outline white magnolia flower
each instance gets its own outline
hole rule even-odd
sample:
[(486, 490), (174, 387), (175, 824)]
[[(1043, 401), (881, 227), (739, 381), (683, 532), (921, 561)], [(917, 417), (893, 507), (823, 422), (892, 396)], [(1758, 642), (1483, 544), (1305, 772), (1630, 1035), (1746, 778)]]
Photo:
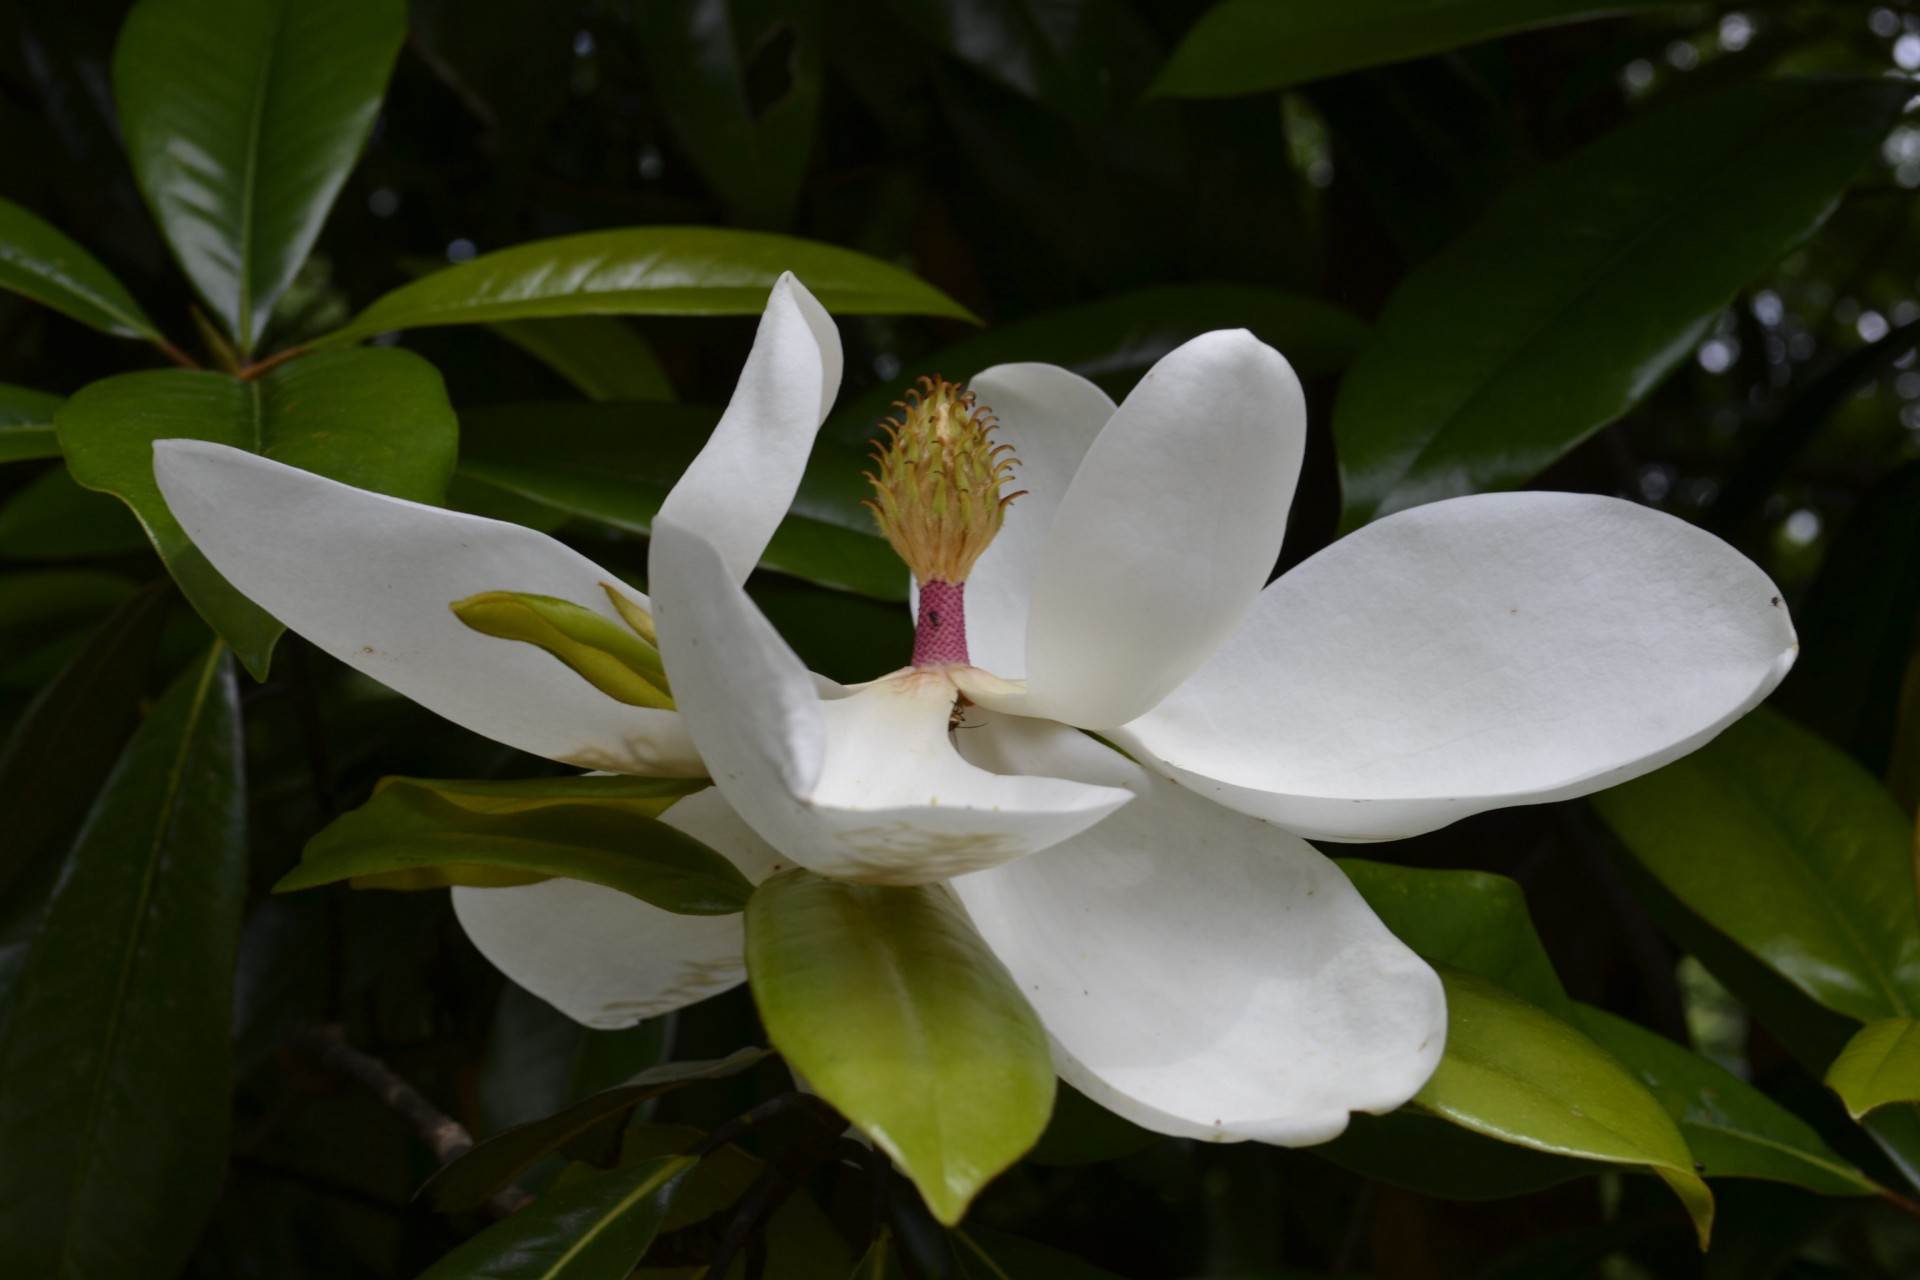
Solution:
[[(1397, 513), (1338, 543), (1269, 586), (1305, 438), (1303, 396), (1286, 360), (1242, 331), (1206, 334), (1162, 359), (1120, 407), (1076, 374), (1044, 365), (999, 366), (970, 383), (1020, 457), (1005, 466), (1021, 496), (988, 546), (1000, 474), (979, 414), (937, 389), (911, 418), (881, 480), (898, 481), (913, 450), (949, 449), (946, 488), (894, 484), (880, 505), (922, 580), (917, 666), (844, 690), (808, 673), (740, 586), (789, 503), (840, 373), (837, 337), (804, 289), (780, 282), (728, 414), (655, 520), (650, 567), (657, 635), (678, 712), (586, 706), (600, 695), (536, 649), (475, 636), (445, 606), (480, 591), (539, 591), (618, 617), (600, 589), (612, 576), (530, 531), (369, 495), (218, 445), (163, 442), (156, 469), (173, 511), (217, 568), (297, 631), (444, 714), (511, 743), (591, 767), (696, 770), (689, 739), (717, 785), (667, 812), (758, 879), (792, 861), (827, 874), (901, 884), (945, 879), (1048, 1026), (1062, 1076), (1116, 1111), (1162, 1133), (1305, 1144), (1335, 1137), (1353, 1110), (1388, 1111), (1418, 1091), (1443, 1048), (1445, 1005), (1434, 973), (1386, 931), (1336, 867), (1300, 837), (1377, 841), (1429, 830), (1487, 808), (1577, 796), (1641, 774), (1699, 745), (1762, 699), (1793, 659), (1793, 631), (1765, 575), (1720, 541), (1668, 516), (1612, 499), (1541, 493), (1472, 497)], [(515, 979), (583, 1022), (619, 1026), (739, 980), (739, 921), (673, 916), (596, 886), (554, 880), (527, 888), (455, 891), (456, 908), (477, 945)]]

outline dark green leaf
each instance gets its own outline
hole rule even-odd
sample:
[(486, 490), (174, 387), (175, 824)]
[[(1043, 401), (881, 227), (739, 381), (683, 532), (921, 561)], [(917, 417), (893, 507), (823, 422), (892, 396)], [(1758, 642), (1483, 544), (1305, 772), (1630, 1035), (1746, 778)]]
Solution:
[(1759, 1178), (1795, 1184), (1828, 1196), (1874, 1195), (1880, 1189), (1858, 1169), (1830, 1149), (1812, 1127), (1765, 1094), (1709, 1060), (1649, 1030), (1598, 1008), (1581, 1004), (1576, 1012), (1579, 1027), (1640, 1077), (1673, 1116), (1706, 1177)]
[(1672, 0), (1444, 0), (1344, 0), (1334, 5), (1304, 0), (1224, 0), (1209, 10), (1180, 43), (1153, 87), (1154, 94), (1179, 97), (1222, 97), (1272, 90), (1357, 69), (1421, 57), (1517, 31), (1644, 9), (1672, 7)]
[(0, 818), (8, 835), (0, 847), (0, 898), (22, 873), (70, 842), (138, 719), (137, 708), (172, 600), (171, 587), (163, 581), (120, 607), (57, 676), (39, 692), (0, 749)]
[(1920, 1102), (1920, 1025), (1910, 1018), (1899, 1017), (1881, 1020), (1863, 1027), (1831, 1065), (1825, 1082), (1838, 1093), (1856, 1121), (1869, 1112), (1892, 1104)]
[(557, 1189), (463, 1244), (421, 1275), (419, 1280), (624, 1280), (652, 1242), (678, 1188), (698, 1162), (687, 1157), (667, 1157), (581, 1178)]
[(1068, 1166), (1101, 1163), (1139, 1152), (1161, 1141), (1161, 1136), (1118, 1116), (1062, 1081), (1057, 1086), (1055, 1103), (1048, 1127), (1026, 1158), (1037, 1164)]
[(1118, 1280), (1111, 1273), (1051, 1247), (979, 1226), (971, 1226), (964, 1230), (951, 1233), (955, 1280)]
[[(701, 448), (719, 415), (710, 409), (664, 404), (612, 403), (598, 405), (540, 403), (473, 410), (463, 415), (461, 476), (490, 489), (643, 535), (668, 491)], [(777, 532), (761, 560), (767, 567), (826, 586), (888, 600), (905, 598), (907, 573), (858, 502), (867, 488), (861, 474), (872, 466), (861, 451), (828, 443), (815, 448), (816, 464), (824, 480), (803, 488), (790, 515)]]
[(44, 570), (0, 577), (0, 685), (36, 688), (46, 683), (75, 655), (106, 616), (137, 594), (136, 585), (116, 575), (88, 570)]
[(66, 560), (87, 557), (118, 555), (141, 550), (147, 543), (141, 527), (118, 502), (78, 485), (66, 466), (57, 466), (43, 473), (14, 495), (0, 511), (0, 559), (31, 560)]
[(545, 1117), (648, 1068), (659, 1065), (667, 1054), (672, 1017), (657, 1017), (623, 1030), (601, 1030), (585, 1027), (512, 982), (503, 983), (478, 1087), (488, 1133)]
[(440, 502), (454, 462), (458, 428), (438, 372), (418, 356), (400, 350), (370, 349), (303, 358), (279, 366), (253, 382), (209, 372), (171, 370), (122, 375), (89, 385), (61, 406), (56, 421), (69, 466), (82, 485), (114, 494), (130, 506), (190, 601), (229, 643), (256, 678), (264, 679), (280, 625), (226, 582), (187, 538), (161, 498), (152, 470), (152, 443), (162, 438), (195, 438), (248, 449), (351, 485), (426, 503)]
[(0, 1024), (0, 1269), (7, 1275), (139, 1280), (178, 1272), (218, 1194), (225, 1166), (229, 1105), (229, 1033), (234, 947), (246, 870), (238, 696), (223, 648), (182, 675), (133, 738), (96, 803), (32, 935)]
[(397, 0), (143, 0), (131, 10), (114, 52), (114, 91), (128, 153), (142, 192), (186, 273), (244, 354), (254, 349), (276, 302), (304, 261), (371, 128), (406, 30), (405, 6)]
[(556, 1114), (513, 1127), (479, 1144), (438, 1171), (422, 1189), (440, 1211), (455, 1212), (476, 1208), (549, 1153), (594, 1134), (617, 1135), (636, 1106), (693, 1082), (726, 1078), (752, 1067), (769, 1056), (767, 1050), (749, 1048), (717, 1061), (669, 1063), (643, 1071), (626, 1083), (595, 1094)]
[(1753, 82), (1652, 114), (1508, 190), (1462, 238), (1412, 273), (1389, 300), (1375, 337), (1348, 374), (1334, 412), (1348, 526), (1419, 503), (1521, 483), (1643, 399), (1690, 350), (1735, 292), (1820, 225), (1862, 162), (1873, 153), (1909, 95), (1894, 81), (1841, 79)]
[(484, 783), (388, 779), (367, 804), (335, 821), (307, 844), (302, 862), (274, 887), (281, 893), (351, 879), (360, 887), (419, 889), (457, 884), (512, 885), (562, 876), (615, 888), (669, 911), (702, 915), (735, 913), (743, 908), (753, 887), (728, 859), (653, 817), (674, 799), (704, 785), (701, 781), (610, 776)]
[(1447, 991), (1449, 1026), (1445, 1055), (1436, 1071), (1414, 1100), (1416, 1105), (1474, 1132), (1555, 1155), (1643, 1167), (1661, 1177), (1681, 1199), (1694, 1223), (1703, 1249), (1711, 1233), (1713, 1194), (1692, 1168), (1692, 1155), (1672, 1118), (1634, 1075), (1575, 1028), (1475, 975), (1437, 964)]
[(1574, 1010), (1535, 930), (1520, 886), (1504, 876), (1475, 871), (1423, 869), (1344, 858), (1336, 862), (1391, 931), (1425, 959), (1452, 965), (1495, 982), (1509, 992), (1564, 1019)]
[(0, 384), (0, 463), (61, 456), (53, 424), (54, 412), (60, 403), (60, 397), (22, 387)]
[(903, 1274), (898, 1254), (893, 1244), (890, 1231), (883, 1227), (865, 1254), (849, 1276), (849, 1280), (899, 1280)]
[(1332, 1142), (1313, 1148), (1313, 1153), (1357, 1174), (1432, 1196), (1457, 1200), (1491, 1200), (1526, 1195), (1605, 1170), (1606, 1164), (1517, 1146), (1461, 1127), (1449, 1120), (1407, 1108), (1382, 1116), (1353, 1114), (1347, 1130)]
[(894, 887), (851, 883), (793, 869), (758, 887), (746, 913), (746, 956), (752, 992), (769, 1036), (797, 1073), (891, 1157), (917, 1186), (937, 1220), (952, 1226), (987, 1182), (1032, 1147), (1046, 1127), (1056, 1083), (1047, 1038), (1037, 1016), (951, 897), (939, 886)]
[(1841, 751), (1764, 707), (1748, 715), (1702, 749), (1652, 774), (1592, 797), (1595, 807), (1642, 864), (1687, 907), (1822, 1004), (1862, 1022), (1920, 1012), (1920, 937), (1909, 856), (1910, 825), (1882, 786)]
[(27, 296), (92, 327), (117, 336), (151, 339), (158, 338), (158, 331), (125, 288), (93, 256), (52, 225), (10, 201), (0, 200), (0, 288)]
[(974, 319), (968, 311), (936, 289), (895, 267), (844, 248), (765, 233), (702, 227), (637, 227), (536, 241), (491, 253), (403, 286), (377, 300), (348, 325), (313, 345), (330, 346), (357, 341), (386, 331), (440, 325), (593, 314), (758, 315), (770, 290), (783, 271), (792, 271), (826, 308), (838, 314), (918, 314)]
[[(740, 218), (752, 225), (779, 229), (790, 222), (806, 172), (821, 99), (824, 69), (823, 38), (818, 0), (735, 0), (723, 5), (651, 4), (640, 6), (637, 21), (642, 49), (670, 124), (705, 179)], [(749, 66), (775, 81), (749, 94)]]
[(581, 315), (501, 322), (488, 326), (495, 333), (540, 360), (592, 400), (672, 401), (677, 397), (651, 346), (625, 321), (616, 316)]

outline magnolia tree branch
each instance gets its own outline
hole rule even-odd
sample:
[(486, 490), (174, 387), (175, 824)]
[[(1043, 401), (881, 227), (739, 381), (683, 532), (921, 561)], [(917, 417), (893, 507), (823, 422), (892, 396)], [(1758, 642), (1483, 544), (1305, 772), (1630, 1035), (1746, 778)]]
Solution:
[[(311, 1061), (362, 1086), (408, 1123), (427, 1144), (442, 1165), (448, 1164), (473, 1148), (476, 1142), (466, 1127), (434, 1106), (422, 1093), (379, 1058), (348, 1045), (342, 1028), (332, 1024), (304, 1024), (293, 1029), (286, 1038), (289, 1045), (302, 1051)], [(534, 1197), (516, 1185), (508, 1185), (488, 1200), (486, 1210), (494, 1217), (505, 1217), (532, 1203)]]

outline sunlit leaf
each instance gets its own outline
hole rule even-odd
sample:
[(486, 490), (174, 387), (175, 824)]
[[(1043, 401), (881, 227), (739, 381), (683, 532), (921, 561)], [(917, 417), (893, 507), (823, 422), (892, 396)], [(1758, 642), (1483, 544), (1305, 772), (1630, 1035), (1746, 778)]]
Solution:
[(255, 348), (273, 307), (305, 259), (371, 128), (406, 30), (405, 6), (397, 0), (143, 0), (130, 11), (114, 53), (114, 91), (127, 151), (142, 192), (186, 274), (244, 354)]
[(7, 1275), (139, 1280), (179, 1271), (219, 1193), (225, 1168), (229, 1108), (229, 1035), (234, 947), (247, 871), (238, 693), (224, 650), (217, 647), (180, 677), (130, 742), (101, 793), (39, 918), (0, 1020), (0, 1265)]
[(82, 485), (114, 494), (130, 506), (189, 600), (230, 644), (255, 677), (264, 679), (280, 625), (226, 582), (189, 540), (161, 498), (152, 467), (152, 442), (170, 437), (209, 440), (250, 450), (352, 485), (426, 503), (440, 502), (454, 462), (458, 427), (438, 371), (418, 356), (400, 350), (370, 349), (303, 358), (277, 367), (253, 382), (210, 372), (171, 370), (125, 374), (89, 385), (61, 406), (55, 419), (69, 467)]
[(1374, 337), (1347, 375), (1334, 414), (1348, 526), (1419, 503), (1522, 483), (1646, 396), (1692, 349), (1736, 291), (1819, 227), (1858, 168), (1873, 153), (1909, 95), (1897, 81), (1832, 79), (1751, 82), (1651, 114), (1507, 190), (1467, 233), (1406, 278), (1387, 304)]
[(1888, 1018), (1868, 1024), (1853, 1038), (1830, 1067), (1825, 1080), (1841, 1097), (1854, 1119), (1890, 1104), (1920, 1102), (1920, 1025), (1913, 1018)]
[(117, 336), (154, 339), (159, 332), (125, 288), (94, 257), (54, 226), (11, 201), (0, 200), (0, 288), (27, 296), (89, 326)]
[(746, 956), (752, 992), (769, 1036), (797, 1073), (893, 1159), (919, 1189), (937, 1220), (953, 1225), (988, 1181), (1031, 1148), (1045, 1129), (1056, 1082), (1046, 1033), (1009, 974), (977, 935), (954, 900), (939, 886), (893, 887), (851, 883), (795, 869), (772, 878), (756, 890), (746, 914)]

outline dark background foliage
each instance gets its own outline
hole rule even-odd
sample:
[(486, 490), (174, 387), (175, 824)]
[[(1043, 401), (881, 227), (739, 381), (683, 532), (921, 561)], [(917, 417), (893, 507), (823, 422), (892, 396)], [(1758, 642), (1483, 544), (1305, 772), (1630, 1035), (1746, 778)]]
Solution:
[[(1024, 324), (1032, 358), (1068, 360), (1122, 391), (1161, 352), (1195, 330), (1247, 323), (1282, 346), (1307, 376), (1314, 431), (1282, 565), (1322, 548), (1342, 523), (1332, 413), (1342, 371), (1401, 282), (1470, 229), (1506, 188), (1653, 112), (1774, 72), (1877, 74), (1920, 66), (1920, 13), (1851, 3), (1677, 6), (1529, 32), (1293, 86), (1220, 98), (1142, 97), (1206, 6), (1201, 0), (701, 0), (421, 0), (366, 153), (270, 329), (270, 350), (321, 332), (418, 273), (531, 239), (641, 224), (709, 224), (786, 231), (907, 266), (998, 329)], [(184, 1271), (191, 1277), (413, 1277), (486, 1222), (411, 1198), (436, 1161), (404, 1121), (286, 1036), (295, 1025), (331, 1021), (481, 1135), (541, 1114), (662, 1058), (718, 1057), (763, 1039), (744, 989), (627, 1033), (587, 1033), (508, 985), (468, 946), (439, 894), (265, 893), (327, 819), (362, 802), (380, 776), (520, 776), (543, 768), (377, 689), (288, 636), (266, 683), (241, 679), (250, 864), (235, 995), (232, 1128), (222, 1193)], [(1920, 588), (1919, 128), (1899, 125), (1818, 234), (1754, 277), (1650, 396), (1568, 450), (1531, 484), (1630, 497), (1707, 525), (1760, 561), (1797, 611), (1806, 654), (1776, 704), (1886, 778), (1910, 811), (1920, 782), (1913, 643)], [(1071, 1100), (1050, 1139), (1065, 1158), (1024, 1162), (985, 1194), (971, 1221), (1059, 1247), (1119, 1276), (1710, 1277), (1920, 1274), (1920, 1227), (1886, 1199), (1834, 1200), (1771, 1182), (1720, 1182), (1720, 1244), (1703, 1256), (1673, 1198), (1653, 1179), (1606, 1172), (1496, 1200), (1454, 1200), (1352, 1172), (1318, 1152), (1137, 1140)], [(1907, 1185), (1806, 1069), (1724, 986), (1733, 975), (1581, 802), (1495, 812), (1379, 852), (1400, 864), (1492, 870), (1516, 879), (1568, 991), (1733, 1064), (1887, 1186)], [(0, 191), (90, 247), (179, 341), (195, 301), (141, 201), (118, 137), (107, 68), (126, 6), (101, 0), (16, 0), (0, 14)], [(0, 469), (0, 727), (17, 725), (34, 696), (129, 594), (163, 575), (121, 504), (71, 485), (56, 459)], [(898, 665), (910, 638), (899, 606), (762, 573), (759, 598), (817, 670), (856, 678)], [(437, 366), (468, 425), (496, 406), (581, 400), (579, 387), (499, 332), (463, 325), (399, 337)], [(842, 320), (848, 376), (832, 434), (858, 439), (906, 380), (979, 331), (959, 320), (863, 315)], [(65, 395), (128, 366), (127, 346), (12, 294), (0, 294), (0, 381)], [(753, 333), (750, 317), (633, 319), (687, 404), (723, 404)], [(127, 725), (96, 706), (99, 767), (45, 769), (1, 823), (0, 841), (69, 841)], [(105, 664), (155, 697), (204, 650), (205, 626), (162, 598), (120, 659)], [(467, 475), (452, 502), (552, 527), (614, 568), (643, 570), (644, 541), (607, 525), (516, 505)], [(784, 1086), (774, 1064), (662, 1099), (651, 1121), (708, 1128)], [(1, 978), (59, 860), (0, 860)], [(930, 1224), (899, 1192), (900, 1229), (926, 1274), (947, 1268)], [(1434, 1186), (1471, 1182), (1491, 1149), (1436, 1144)], [(862, 1222), (830, 1178), (808, 1188), (822, 1207), (792, 1232)], [(520, 430), (560, 430), (551, 408), (526, 413)], [(18, 1076), (0, 1089), (47, 1097)]]

